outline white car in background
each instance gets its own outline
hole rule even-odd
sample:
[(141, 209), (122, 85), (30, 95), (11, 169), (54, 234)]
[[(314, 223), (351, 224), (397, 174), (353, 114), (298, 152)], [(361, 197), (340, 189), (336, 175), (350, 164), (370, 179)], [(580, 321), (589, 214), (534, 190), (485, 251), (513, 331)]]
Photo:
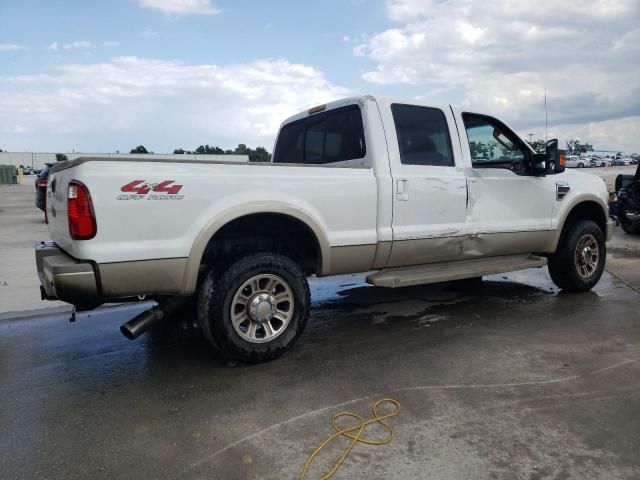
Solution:
[(608, 165), (608, 163), (605, 159), (595, 156), (589, 158), (590, 161), (593, 167), (603, 167)]
[(582, 157), (572, 156), (566, 156), (566, 167), (571, 168), (591, 168), (591, 163), (589, 160)]
[(617, 158), (612, 161), (612, 165), (615, 166), (627, 166), (632, 165), (632, 162), (630, 158), (626, 157), (620, 157), (622, 158)]

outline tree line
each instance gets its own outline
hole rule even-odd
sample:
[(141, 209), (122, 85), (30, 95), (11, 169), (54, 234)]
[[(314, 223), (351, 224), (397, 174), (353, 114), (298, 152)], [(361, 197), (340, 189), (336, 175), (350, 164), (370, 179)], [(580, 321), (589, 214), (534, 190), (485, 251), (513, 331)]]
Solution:
[[(587, 142), (583, 143), (579, 140), (575, 139), (571, 139), (566, 142), (565, 150), (567, 155), (578, 155), (589, 152), (594, 150), (593, 146)], [(535, 152), (540, 153), (544, 153), (546, 148), (546, 144), (545, 140), (540, 139), (540, 140), (529, 141), (528, 144), (532, 147)]]
[[(207, 144), (205, 145), (201, 145), (193, 150), (186, 150), (182, 148), (177, 148), (173, 150), (173, 154), (177, 155), (184, 154), (194, 154), (243, 155), (247, 155), (250, 162), (266, 162), (271, 160), (271, 154), (264, 147), (260, 146), (253, 149), (244, 144), (240, 144), (234, 149), (223, 149), (217, 146), (211, 146)], [(151, 153), (142, 144), (130, 150), (130, 154), (146, 154)]]

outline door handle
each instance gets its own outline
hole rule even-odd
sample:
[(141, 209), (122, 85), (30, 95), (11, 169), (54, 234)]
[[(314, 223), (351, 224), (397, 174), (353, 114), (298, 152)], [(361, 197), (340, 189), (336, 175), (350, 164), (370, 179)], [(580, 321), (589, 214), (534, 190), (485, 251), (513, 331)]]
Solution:
[(407, 187), (408, 180), (404, 179), (400, 179), (396, 181), (396, 196), (398, 201), (408, 201), (409, 197), (408, 198)]

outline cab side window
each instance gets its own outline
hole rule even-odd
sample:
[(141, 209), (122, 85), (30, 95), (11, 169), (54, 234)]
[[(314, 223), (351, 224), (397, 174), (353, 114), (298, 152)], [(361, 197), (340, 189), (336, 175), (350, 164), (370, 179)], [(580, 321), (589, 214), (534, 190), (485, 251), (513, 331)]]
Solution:
[(509, 169), (518, 174), (525, 174), (525, 154), (515, 134), (503, 127), (497, 122), (487, 117), (464, 113), (463, 119), (468, 139), (473, 168), (502, 168)]
[(447, 121), (443, 112), (439, 109), (419, 106), (399, 104), (393, 104), (391, 107), (395, 125), (402, 164), (407, 165), (439, 166), (454, 167), (454, 161)]

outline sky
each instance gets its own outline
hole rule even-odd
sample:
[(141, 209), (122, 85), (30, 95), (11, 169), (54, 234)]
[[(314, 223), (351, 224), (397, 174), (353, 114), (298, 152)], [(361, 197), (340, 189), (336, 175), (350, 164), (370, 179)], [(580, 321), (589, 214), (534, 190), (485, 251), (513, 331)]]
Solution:
[(0, 149), (7, 151), (45, 151), (124, 152), (140, 144), (159, 154), (206, 144), (231, 148), (240, 143), (272, 149), (278, 127), (285, 118), (306, 108), (346, 96), (364, 94), (396, 96), (440, 104), (444, 103), (498, 116), (516, 129), (524, 138), (545, 138), (545, 88), (547, 93), (549, 138), (576, 139), (593, 144), (595, 149), (640, 152), (640, 0), (492, 0), (307, 0), (144, 0), (64, 1), (0, 0)]

